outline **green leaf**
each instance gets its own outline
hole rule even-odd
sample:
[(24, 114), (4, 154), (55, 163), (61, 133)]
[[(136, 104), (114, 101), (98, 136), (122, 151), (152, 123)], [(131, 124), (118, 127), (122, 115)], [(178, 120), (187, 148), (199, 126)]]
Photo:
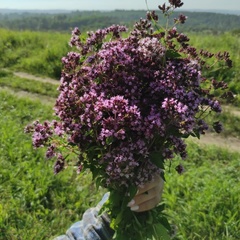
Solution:
[(153, 209), (151, 210), (153, 211), (158, 213), (158, 214), (162, 212), (163, 212), (164, 208), (165, 208), (165, 204), (163, 203), (160, 204), (156, 207)]
[(136, 195), (137, 191), (138, 190), (136, 186), (130, 186), (129, 189), (130, 199), (131, 199)]
[(142, 226), (137, 217), (135, 214), (133, 214), (137, 228), (141, 229), (142, 227)]
[(115, 220), (115, 225), (118, 225), (122, 220), (123, 212), (121, 211), (117, 216)]
[(103, 179), (100, 177), (96, 177), (98, 178), (95, 178), (96, 189), (98, 190), (100, 186), (104, 185), (101, 183), (103, 183)]
[(169, 223), (167, 218), (163, 216), (161, 218), (161, 222), (164, 227), (169, 231), (171, 231), (171, 227)]
[(174, 58), (180, 58), (181, 56), (179, 53), (173, 50), (167, 50), (166, 53), (166, 57), (169, 58), (173, 59)]
[(153, 214), (152, 216), (151, 211), (149, 211), (148, 217), (146, 221), (146, 223), (150, 225), (153, 224), (153, 219), (154, 221), (153, 216)]
[(107, 145), (111, 145), (113, 141), (113, 137), (111, 136), (106, 138), (106, 143)]
[(196, 129), (195, 128), (191, 134), (191, 136), (196, 137), (199, 139), (200, 139), (200, 134), (198, 130)]
[(152, 163), (153, 163), (158, 167), (162, 169), (164, 169), (164, 159), (161, 153), (162, 152), (152, 152), (150, 155), (150, 159)]
[(155, 240), (171, 240), (170, 236), (168, 232), (164, 226), (162, 224), (158, 223), (159, 224), (155, 224), (153, 225), (155, 236), (153, 236), (157, 239)]
[(112, 203), (114, 203), (114, 207), (120, 208), (121, 207), (120, 202), (121, 204), (121, 197), (117, 191), (112, 191), (110, 192), (109, 201)]

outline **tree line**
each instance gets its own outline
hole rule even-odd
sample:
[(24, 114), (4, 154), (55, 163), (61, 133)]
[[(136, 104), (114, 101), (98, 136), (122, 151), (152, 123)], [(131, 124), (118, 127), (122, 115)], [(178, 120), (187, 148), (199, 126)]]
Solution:
[[(146, 14), (146, 11), (140, 10), (116, 10), (114, 11), (77, 11), (62, 13), (17, 12), (0, 14), (0, 28), (4, 28), (14, 30), (50, 31), (55, 31), (68, 32), (75, 27), (79, 27), (83, 31), (95, 30), (99, 28), (103, 28), (113, 24), (121, 24), (130, 27), (141, 18), (145, 18)], [(174, 12), (172, 18), (172, 19), (176, 18), (180, 14), (188, 16), (188, 21), (182, 26), (180, 26), (180, 30), (198, 32), (205, 31), (209, 31), (216, 33), (230, 31), (235, 31), (239, 32), (240, 27), (240, 16), (236, 15), (216, 13), (206, 12)], [(160, 24), (165, 25), (165, 19), (160, 15)]]

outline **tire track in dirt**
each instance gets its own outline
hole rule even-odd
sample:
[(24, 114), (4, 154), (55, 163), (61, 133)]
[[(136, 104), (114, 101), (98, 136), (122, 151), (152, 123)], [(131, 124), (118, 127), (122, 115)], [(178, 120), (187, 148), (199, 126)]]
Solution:
[[(0, 87), (0, 90), (4, 90), (16, 96), (21, 97), (27, 98), (40, 101), (41, 102), (44, 104), (51, 105), (49, 106), (54, 106), (56, 100), (57, 99), (52, 97), (36, 93), (31, 93), (31, 92), (18, 89), (14, 89), (10, 87), (5, 86), (1, 86), (3, 87)], [(59, 81), (54, 79), (50, 78), (39, 77), (28, 73), (22, 72), (13, 72), (14, 75), (18, 77), (27, 79), (35, 81), (39, 81), (45, 83), (49, 83), (55, 85), (59, 85), (60, 83)]]
[(235, 116), (240, 117), (240, 112), (239, 108), (231, 106), (224, 106), (222, 107), (224, 112), (229, 112), (229, 113), (234, 115)]
[(52, 84), (57, 85), (59, 85), (59, 80), (51, 79), (53, 78), (48, 78), (40, 77), (33, 75), (23, 72), (14, 72), (13, 74), (18, 77), (23, 78), (29, 79), (31, 80), (43, 82)]
[(240, 152), (240, 140), (239, 138), (231, 137), (226, 137), (226, 138), (220, 135), (215, 134), (211, 133), (208, 133), (204, 135), (201, 135), (200, 139), (194, 138), (193, 137), (189, 139), (189, 140), (194, 142), (202, 146), (206, 146), (207, 147), (210, 145), (227, 149), (231, 151)]
[(13, 95), (18, 97), (22, 97), (30, 99), (39, 101), (44, 104), (51, 105), (49, 106), (54, 106), (56, 99), (48, 96), (35, 93), (32, 93), (27, 91), (19, 90), (15, 90), (9, 87), (3, 86), (5, 87), (0, 87), (0, 91), (4, 91), (4, 90)]

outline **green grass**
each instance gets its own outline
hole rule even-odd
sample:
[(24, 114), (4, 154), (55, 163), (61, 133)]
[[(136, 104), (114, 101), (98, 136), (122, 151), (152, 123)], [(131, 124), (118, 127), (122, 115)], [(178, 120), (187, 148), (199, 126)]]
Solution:
[(30, 73), (39, 75), (44, 76), (48, 76), (57, 79), (59, 79), (61, 72), (62, 67), (61, 58), (66, 55), (70, 48), (68, 44), (71, 36), (71, 32), (69, 30), (69, 34), (66, 34), (54, 32), (49, 33), (45, 32), (19, 31), (12, 31), (4, 29), (0, 29), (0, 33), (1, 37), (0, 42), (0, 67), (7, 68), (11, 68), (17, 70), (25, 71)]
[[(226, 71), (220, 69), (209, 74), (212, 78), (213, 77), (218, 80), (223, 80), (227, 82), (230, 90), (236, 95), (236, 100), (234, 104), (239, 107), (240, 105), (239, 97), (240, 87), (240, 60), (239, 62), (240, 56), (240, 49), (239, 47), (240, 43), (240, 39), (238, 35), (235, 35), (229, 32), (217, 35), (202, 33), (201, 37), (199, 33), (193, 33), (189, 34), (191, 44), (199, 49), (207, 50), (213, 53), (218, 53), (219, 51), (223, 52), (225, 51), (229, 52), (231, 60), (233, 61), (233, 68)], [(216, 68), (220, 66), (216, 65)]]
[(1, 181), (0, 186), (0, 239), (8, 240), (17, 239), (49, 239), (50, 237), (64, 233), (66, 228), (70, 226), (73, 222), (79, 220), (82, 214), (85, 209), (96, 204), (101, 199), (100, 192), (98, 195), (91, 184), (91, 174), (83, 176), (76, 175), (75, 170), (69, 168), (59, 175), (53, 175), (53, 162), (45, 160), (43, 151), (39, 150), (37, 151), (32, 148), (30, 137), (23, 132), (24, 127), (29, 123), (36, 119), (48, 119), (52, 118), (52, 111), (50, 107), (44, 106), (40, 103), (15, 97), (4, 91), (0, 91), (0, 133), (0, 162), (1, 166), (0, 173), (0, 177)]
[[(43, 120), (53, 118), (52, 106), (44, 105), (40, 102), (14, 96), (0, 89), (0, 220), (0, 239), (7, 240), (51, 239), (53, 237), (64, 233), (71, 224), (81, 219), (82, 213), (88, 208), (95, 205), (101, 198), (103, 190), (97, 192), (91, 182), (91, 174), (83, 175), (77, 175), (74, 168), (68, 168), (58, 175), (53, 175), (53, 161), (46, 161), (43, 149), (34, 150), (31, 144), (30, 136), (26, 135), (23, 130), (26, 125), (36, 119)], [(181, 177), (174, 172), (174, 167), (180, 160), (176, 158), (170, 171), (166, 173), (166, 181), (163, 199), (166, 204), (166, 211), (171, 221), (177, 228), (177, 234), (174, 240), (238, 240), (240, 235), (240, 209), (239, 186), (240, 154), (230, 152), (224, 149), (209, 147), (201, 147), (189, 142), (189, 158), (183, 163), (187, 171)], [(59, 60), (66, 50), (65, 42), (68, 40), (69, 36), (53, 33), (12, 32), (5, 30), (0, 30), (1, 35), (0, 46), (0, 58), (2, 67), (7, 67), (45, 76), (57, 76), (61, 67)], [(18, 78), (5, 71), (0, 71), (0, 86), (6, 86), (18, 90), (22, 90), (49, 96), (56, 97), (56, 87), (50, 84)], [(194, 37), (192, 41), (202, 46), (209, 47), (214, 50), (230, 48), (234, 60), (238, 65), (239, 52), (236, 43), (239, 39), (226, 34), (217, 38), (222, 44), (216, 47), (214, 37), (210, 36)], [(223, 121), (225, 128), (224, 136), (231, 136), (240, 137), (239, 118), (226, 112), (219, 116), (219, 120)], [(239, 86), (239, 70), (235, 67), (230, 76), (234, 92)]]
[[(1, 166), (0, 173), (1, 182), (0, 187), (0, 239), (8, 240), (17, 239), (50, 239), (54, 236), (63, 234), (71, 224), (81, 219), (82, 213), (88, 208), (95, 205), (101, 198), (104, 191), (97, 192), (91, 182), (91, 175), (76, 175), (75, 170), (68, 168), (58, 175), (53, 175), (53, 162), (45, 160), (43, 149), (37, 150), (32, 149), (30, 137), (23, 132), (24, 126), (36, 119), (43, 120), (52, 118), (52, 112), (51, 107), (45, 106), (38, 102), (16, 97), (4, 91), (0, 91), (0, 133), (0, 162)], [(190, 142), (189, 147), (189, 158), (183, 163), (186, 169), (185, 173), (180, 176), (174, 172), (174, 167), (180, 160), (176, 158), (170, 172), (165, 173), (167, 180), (165, 187), (163, 198), (166, 204), (166, 211), (172, 223), (178, 228), (175, 240), (201, 239), (238, 240), (240, 226), (239, 185), (240, 155), (223, 149), (213, 148), (203, 148)]]
[(240, 166), (240, 154), (229, 152), (223, 149), (211, 147), (206, 148), (202, 148), (195, 144), (190, 143), (189, 150), (189, 158), (183, 163), (187, 171), (182, 175), (172, 172), (166, 174), (167, 181), (165, 185), (165, 190), (164, 197), (166, 204), (166, 212), (169, 214), (173, 224), (177, 227), (177, 234), (174, 240), (204, 240), (237, 240), (240, 235), (240, 209), (239, 184), (240, 178), (239, 174)]

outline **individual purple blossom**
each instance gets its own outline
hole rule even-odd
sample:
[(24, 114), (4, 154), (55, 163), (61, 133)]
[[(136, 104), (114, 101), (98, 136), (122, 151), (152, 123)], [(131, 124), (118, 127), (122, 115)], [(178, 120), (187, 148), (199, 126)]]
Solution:
[(52, 135), (53, 133), (51, 127), (50, 122), (46, 121), (42, 124), (38, 122), (40, 121), (35, 121), (33, 124), (33, 132), (34, 130), (32, 137), (33, 146), (36, 148), (42, 147), (47, 143), (49, 139)]
[(147, 37), (145, 38), (140, 39), (138, 43), (139, 47), (138, 46), (137, 51), (143, 55), (146, 60), (148, 58), (152, 61), (157, 58), (157, 59), (161, 58), (160, 59), (164, 57), (166, 53), (166, 49), (163, 45), (159, 44), (159, 40), (160, 39)]
[(179, 7), (183, 6), (184, 3), (180, 0), (169, 0), (169, 3), (175, 7), (176, 8), (181, 8)]
[(57, 156), (57, 160), (54, 165), (54, 173), (57, 174), (61, 171), (63, 170), (65, 164), (64, 157), (59, 153)]
[(162, 157), (163, 155), (164, 159), (168, 159), (168, 160), (173, 158), (174, 157), (174, 153), (172, 149), (167, 148), (163, 148), (165, 149), (162, 149)]
[(209, 102), (211, 103), (209, 104), (212, 110), (219, 113), (222, 111), (221, 106), (219, 102), (220, 101), (214, 100)]
[(72, 36), (73, 35), (79, 36), (81, 34), (80, 30), (76, 27), (75, 27), (72, 32)]
[(183, 44), (185, 44), (185, 48), (187, 46), (186, 43), (187, 41), (188, 43), (190, 39), (185, 35), (186, 34), (181, 33), (177, 36), (176, 40), (180, 43)]
[(197, 122), (196, 130), (197, 130), (199, 134), (205, 134), (206, 132), (209, 128), (209, 127), (206, 122), (202, 119), (199, 119)]
[(176, 19), (175, 17), (174, 22), (177, 23), (178, 23), (178, 22), (182, 24), (184, 24), (187, 19), (187, 16), (180, 14), (178, 18)]
[(219, 133), (223, 131), (223, 127), (222, 123), (221, 123), (218, 121), (213, 123), (213, 127), (216, 133)]
[(61, 123), (56, 121), (57, 120), (53, 120), (51, 123), (51, 124), (53, 127), (55, 134), (60, 137), (63, 136), (65, 132)]
[(80, 163), (77, 168), (77, 174), (80, 174), (83, 169), (83, 165)]
[(180, 164), (175, 168), (176, 170), (179, 174), (183, 174), (185, 171), (185, 170), (182, 164)]
[(158, 20), (158, 16), (155, 11), (149, 11), (148, 13), (147, 11), (147, 16), (146, 16), (149, 21), (155, 20), (153, 21), (157, 22)]
[(179, 153), (182, 158), (182, 159), (186, 158), (187, 153), (186, 152), (186, 146), (187, 146), (183, 140), (184, 139), (179, 138), (175, 136), (171, 136), (168, 138), (168, 142), (171, 142), (173, 146), (173, 150), (175, 153)]
[(52, 158), (56, 156), (56, 151), (55, 153), (56, 147), (56, 145), (55, 144), (51, 144), (47, 149), (46, 154), (46, 158), (48, 159)]

